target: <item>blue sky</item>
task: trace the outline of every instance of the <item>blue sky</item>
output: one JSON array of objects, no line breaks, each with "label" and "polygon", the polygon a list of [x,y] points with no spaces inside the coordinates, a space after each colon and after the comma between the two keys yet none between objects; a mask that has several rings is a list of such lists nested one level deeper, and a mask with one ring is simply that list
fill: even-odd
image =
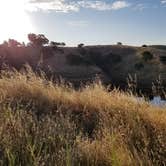
[{"label": "blue sky", "polygon": [[[30,31],[34,31],[36,33],[42,33],[46,35],[50,40],[61,42],[66,42],[67,45],[76,45],[79,43],[84,43],[89,45],[104,44],[113,44],[119,41],[125,44],[135,45],[150,44],[166,44],[166,0],[24,0],[24,9],[30,20],[31,25],[33,26],[33,30],[29,29]],[[16,0],[18,3],[22,1]],[[2,1],[0,0],[0,6]]]}]

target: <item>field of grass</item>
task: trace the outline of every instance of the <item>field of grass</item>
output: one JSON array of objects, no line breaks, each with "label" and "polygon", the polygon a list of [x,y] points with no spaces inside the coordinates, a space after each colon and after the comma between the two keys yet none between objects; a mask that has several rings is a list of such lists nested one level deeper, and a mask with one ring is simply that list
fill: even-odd
[{"label": "field of grass", "polygon": [[152,106],[146,102],[138,102],[131,94],[122,92],[115,89],[110,92],[97,80],[95,84],[88,85],[76,91],[71,85],[67,86],[62,83],[58,83],[54,84],[44,78],[44,75],[40,77],[36,75],[29,69],[25,72],[19,73],[15,71],[11,72],[6,71],[1,74],[0,81],[0,165],[19,166],[17,165],[32,166],[85,166],[135,166],[139,165],[148,166],[166,165],[166,108],[160,108]]}]

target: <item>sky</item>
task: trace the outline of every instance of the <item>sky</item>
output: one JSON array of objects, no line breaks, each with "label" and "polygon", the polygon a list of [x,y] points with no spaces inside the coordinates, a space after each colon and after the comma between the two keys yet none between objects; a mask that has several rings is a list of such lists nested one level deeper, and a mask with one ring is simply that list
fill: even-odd
[{"label": "sky", "polygon": [[6,40],[9,38],[14,38],[20,41],[27,41],[27,34],[29,33],[44,34],[50,41],[64,42],[70,46],[74,46],[80,43],[83,43],[87,45],[105,45],[114,44],[118,42],[129,45],[156,44],[161,44],[166,45],[166,0],[11,0],[0,0],[0,18],[1,22],[0,35],[0,41]]}]

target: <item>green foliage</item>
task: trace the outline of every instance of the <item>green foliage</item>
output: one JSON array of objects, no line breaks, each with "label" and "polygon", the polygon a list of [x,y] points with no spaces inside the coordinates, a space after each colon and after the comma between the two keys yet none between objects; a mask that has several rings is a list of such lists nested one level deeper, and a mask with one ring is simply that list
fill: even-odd
[{"label": "green foliage", "polygon": [[153,54],[152,53],[148,51],[144,51],[142,54],[142,56],[143,60],[147,62],[148,61],[149,61],[153,59]]}]

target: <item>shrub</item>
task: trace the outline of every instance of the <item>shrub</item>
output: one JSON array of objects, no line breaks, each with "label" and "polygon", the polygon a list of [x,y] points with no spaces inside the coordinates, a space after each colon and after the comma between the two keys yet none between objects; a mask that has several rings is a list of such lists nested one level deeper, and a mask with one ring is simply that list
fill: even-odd
[{"label": "shrub", "polygon": [[142,56],[143,60],[147,62],[148,61],[149,61],[153,59],[153,54],[152,53],[148,51],[144,51],[142,54]]},{"label": "shrub", "polygon": [[84,44],[82,43],[80,44],[78,44],[78,48],[80,48],[84,47]]},{"label": "shrub", "polygon": [[135,68],[136,70],[140,70],[140,69],[144,68],[144,66],[142,62],[139,62],[135,64]]},{"label": "shrub", "polygon": [[117,42],[117,45],[122,45],[122,42]]},{"label": "shrub", "polygon": [[144,45],[141,46],[143,47],[148,47],[148,46],[144,44]]},{"label": "shrub", "polygon": [[55,47],[62,47],[66,45],[64,42],[57,42],[51,41],[50,44],[50,46]]}]

